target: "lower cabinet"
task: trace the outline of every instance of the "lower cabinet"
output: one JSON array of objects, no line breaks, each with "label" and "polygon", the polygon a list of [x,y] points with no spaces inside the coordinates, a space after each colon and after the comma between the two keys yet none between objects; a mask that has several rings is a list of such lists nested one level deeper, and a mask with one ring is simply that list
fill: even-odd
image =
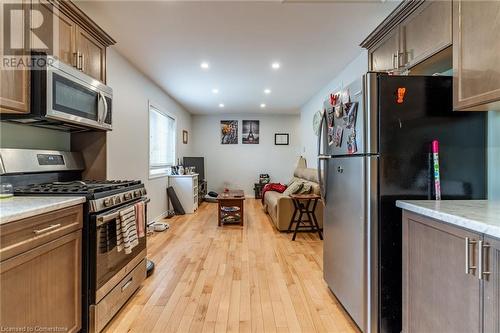
[{"label": "lower cabinet", "polygon": [[416,214],[404,210],[403,217],[403,333],[451,332],[500,332],[500,241],[492,238]]},{"label": "lower cabinet", "polygon": [[[14,332],[78,332],[81,328],[81,257],[82,235],[81,205],[75,207],[5,224],[0,226],[0,231],[8,234],[1,245],[2,260],[0,264],[0,330]],[[74,226],[58,218],[58,214],[71,218],[70,222],[74,221],[74,213],[79,216],[78,224]],[[20,239],[25,239],[20,242],[9,244],[10,236]],[[41,225],[39,221],[47,220],[50,216],[49,226]],[[17,251],[31,244],[35,244],[24,251]],[[46,242],[39,245],[38,241],[45,238]],[[60,234],[63,230],[74,229],[75,230]],[[10,256],[14,249],[18,254]]]}]

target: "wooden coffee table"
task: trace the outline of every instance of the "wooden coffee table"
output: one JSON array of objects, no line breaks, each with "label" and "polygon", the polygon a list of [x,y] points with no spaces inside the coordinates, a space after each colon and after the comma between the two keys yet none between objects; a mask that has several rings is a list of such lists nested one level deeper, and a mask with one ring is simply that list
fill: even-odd
[{"label": "wooden coffee table", "polygon": [[[218,227],[226,223],[238,222],[239,219],[239,225],[243,226],[244,222],[244,201],[245,199],[243,190],[229,190],[228,192],[224,192],[218,195],[217,199],[218,201]],[[233,219],[235,221],[228,222]]]}]

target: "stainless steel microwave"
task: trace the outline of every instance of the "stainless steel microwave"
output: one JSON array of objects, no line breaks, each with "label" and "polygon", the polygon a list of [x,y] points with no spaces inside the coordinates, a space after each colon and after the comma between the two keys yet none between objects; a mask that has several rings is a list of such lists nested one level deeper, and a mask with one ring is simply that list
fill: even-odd
[{"label": "stainless steel microwave", "polygon": [[91,129],[112,130],[112,104],[113,92],[110,87],[82,72],[50,56],[44,56],[37,59],[37,63],[43,63],[41,67],[31,69],[31,105],[29,114],[21,115],[2,115],[2,119],[29,124],[36,126],[70,131]]}]

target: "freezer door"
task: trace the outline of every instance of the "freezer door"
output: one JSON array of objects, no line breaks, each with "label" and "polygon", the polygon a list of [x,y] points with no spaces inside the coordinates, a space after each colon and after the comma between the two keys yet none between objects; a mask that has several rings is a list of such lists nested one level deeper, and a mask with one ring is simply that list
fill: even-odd
[{"label": "freezer door", "polygon": [[357,156],[328,159],[329,176],[327,182],[328,194],[325,207],[324,230],[324,278],[330,288],[362,331],[367,332],[367,306],[369,289],[367,285],[368,280],[367,273],[368,260],[367,255],[368,240],[367,235],[368,208],[367,195],[367,173],[369,169],[370,157]]},{"label": "freezer door", "polygon": [[[367,94],[367,88],[376,90],[376,84],[368,82],[369,74],[356,80],[339,91],[344,93],[349,96],[350,102],[344,105],[342,111],[336,112],[334,107],[332,107],[329,100],[325,101],[324,108],[326,111],[327,133],[327,142],[326,149],[322,149],[324,154],[338,156],[344,155],[376,153],[378,149],[370,147],[371,142],[372,132],[376,134],[377,119],[376,106],[371,102],[376,99],[376,92],[369,96]],[[356,150],[350,150],[349,147],[356,147]],[[334,139],[337,135],[338,141]],[[355,141],[355,145],[351,144]]]}]

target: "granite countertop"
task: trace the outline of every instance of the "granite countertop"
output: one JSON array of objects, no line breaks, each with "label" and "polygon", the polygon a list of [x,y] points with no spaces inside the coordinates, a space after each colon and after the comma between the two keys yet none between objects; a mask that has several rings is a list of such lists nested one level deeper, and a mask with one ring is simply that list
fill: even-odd
[{"label": "granite countertop", "polygon": [[15,196],[10,198],[0,199],[0,224],[3,224],[30,217],[40,214],[49,212],[83,203],[87,200],[84,196],[74,196],[70,197],[54,196],[43,196],[39,197],[33,196]]},{"label": "granite countertop", "polygon": [[480,200],[443,200],[439,201],[431,200],[401,200],[396,202],[397,207],[425,216],[451,224],[464,228],[491,236],[500,239],[500,201]]}]

